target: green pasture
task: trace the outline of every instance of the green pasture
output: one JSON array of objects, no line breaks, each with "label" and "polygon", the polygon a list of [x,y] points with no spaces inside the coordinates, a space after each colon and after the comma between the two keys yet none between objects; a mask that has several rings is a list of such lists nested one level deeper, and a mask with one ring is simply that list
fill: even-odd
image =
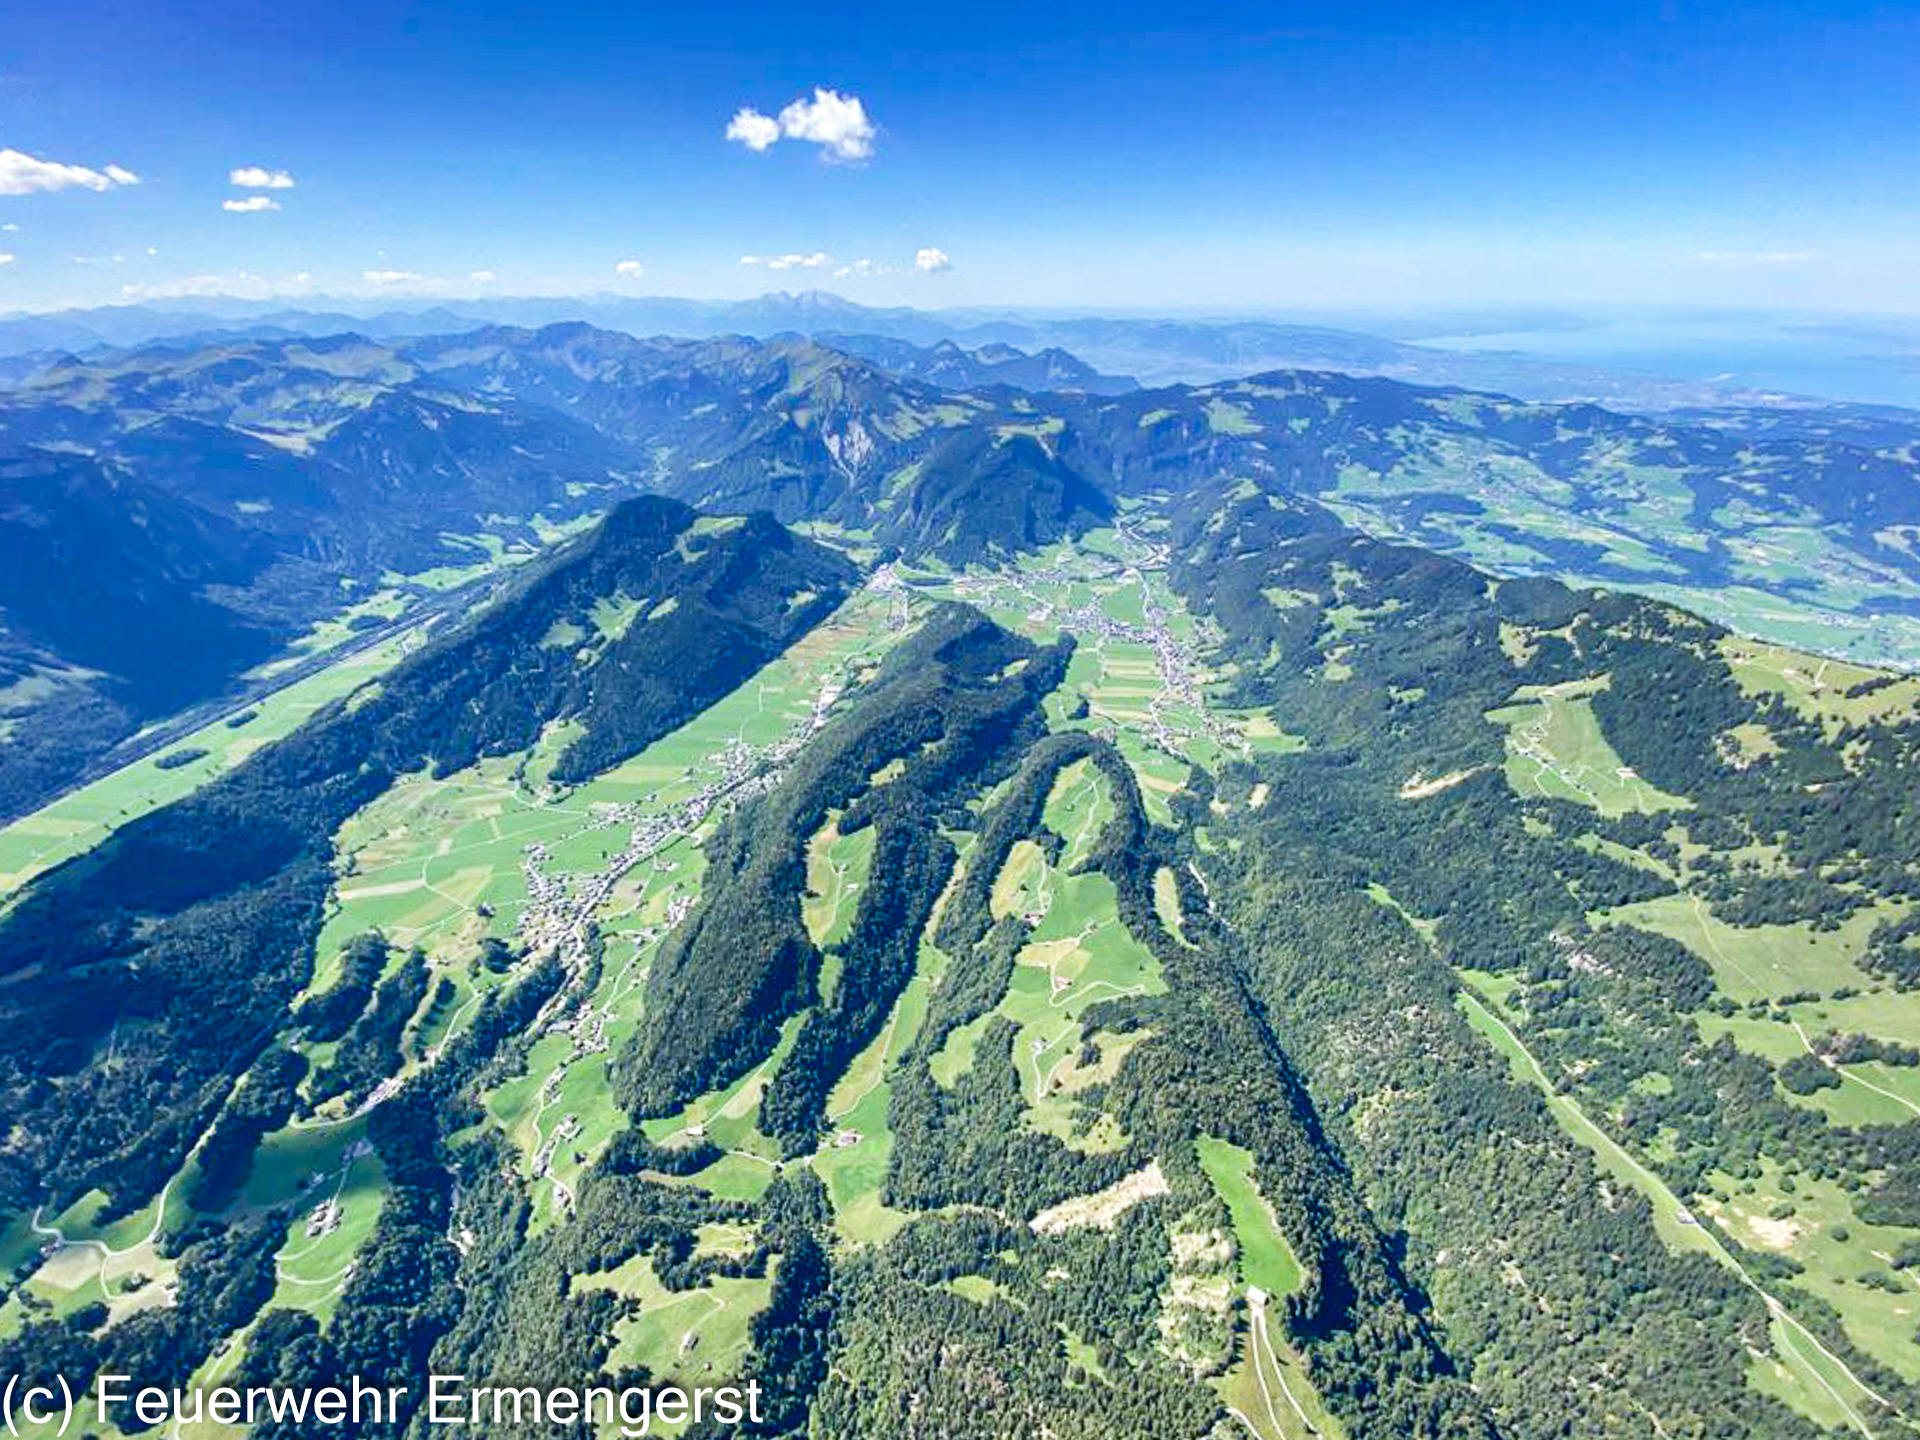
[{"label": "green pasture", "polygon": [[1258,1288],[1276,1300],[1297,1291],[1303,1281],[1303,1271],[1253,1173],[1254,1157],[1250,1151],[1215,1137],[1201,1136],[1195,1141],[1200,1164],[1228,1209],[1238,1245],[1240,1274],[1246,1285]]},{"label": "green pasture", "polygon": [[[1684,891],[1595,913],[1590,919],[1598,925],[1625,924],[1667,936],[1688,947],[1712,968],[1718,988],[1738,1004],[1805,991],[1825,995],[1846,987],[1869,991],[1877,982],[1857,964],[1875,925],[1897,912],[1890,906],[1872,906],[1855,912],[1830,931],[1816,930],[1809,922],[1740,927],[1716,918],[1704,901]],[[1833,1001],[1825,1009],[1867,1032],[1909,1041],[1920,1032],[1920,997],[1872,995],[1861,1005]]]},{"label": "green pasture", "polygon": [[[346,695],[390,668],[401,658],[403,636],[395,636],[252,703],[253,717],[237,727],[220,718],[152,756],[130,764],[0,829],[0,898],[10,893],[35,875],[92,848],[121,825],[192,793],[266,744],[290,732],[326,703]],[[165,770],[155,763],[169,754],[198,749],[208,753],[186,764]]]},{"label": "green pasture", "polygon": [[1506,778],[1519,796],[1568,800],[1593,807],[1605,816],[1686,808],[1688,800],[1659,791],[1624,764],[1602,733],[1591,707],[1591,695],[1606,686],[1605,677],[1551,686],[1524,686],[1509,705],[1489,712],[1486,718],[1507,729]]}]

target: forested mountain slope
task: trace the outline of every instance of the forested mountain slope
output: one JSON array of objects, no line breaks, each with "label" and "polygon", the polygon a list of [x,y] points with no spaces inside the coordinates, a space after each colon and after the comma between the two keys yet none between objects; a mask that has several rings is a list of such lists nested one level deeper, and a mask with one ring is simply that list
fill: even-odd
[{"label": "forested mountain slope", "polygon": [[557,775],[592,773],[625,759],[739,685],[838,604],[853,574],[844,560],[761,519],[706,522],[676,502],[652,498],[630,502],[515,582],[510,593],[391,673],[178,805],[131,822],[94,851],[50,873],[21,896],[0,921],[0,972],[17,981],[5,990],[7,1044],[0,1084],[16,1123],[0,1170],[0,1189],[15,1209],[29,1196],[67,1197],[100,1184],[120,1210],[136,1209],[151,1193],[153,1177],[177,1165],[232,1081],[274,1035],[288,1003],[311,974],[312,946],[332,880],[331,835],[351,814],[410,772],[445,773],[558,736],[548,767]]},{"label": "forested mountain slope", "polygon": [[[1313,377],[1195,401],[1244,406],[1264,450],[1218,411],[1092,427],[1108,402],[973,442],[929,496],[880,484],[871,536],[827,526],[868,568],[761,517],[704,519],[669,499],[636,500],[513,579],[502,598],[254,759],[28,885],[0,920],[8,1051],[0,1369],[121,1367],[164,1381],[474,1383],[762,1383],[765,1434],[979,1436],[1900,1436],[1920,1417],[1920,1193],[1918,681],[1778,650],[1651,599],[1481,572],[1455,558],[1355,534],[1313,499],[1294,435],[1339,420],[1348,444],[1397,445],[1395,399]],[[820,417],[873,382],[825,357],[818,390],[769,390],[747,429]],[[905,389],[892,416],[930,415],[920,481],[953,443],[934,401]],[[1448,425],[1538,448],[1530,417],[1497,409]],[[538,361],[557,390],[597,343],[576,331]],[[1192,462],[1178,490],[1141,434],[1164,425]]]}]

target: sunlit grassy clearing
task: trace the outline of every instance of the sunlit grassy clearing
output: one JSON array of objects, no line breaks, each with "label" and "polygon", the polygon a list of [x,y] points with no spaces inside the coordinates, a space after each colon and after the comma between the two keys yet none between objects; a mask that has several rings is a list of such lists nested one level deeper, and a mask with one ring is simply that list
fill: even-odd
[{"label": "sunlit grassy clearing", "polygon": [[1239,1249],[1240,1274],[1247,1285],[1258,1287],[1275,1300],[1292,1293],[1302,1284],[1303,1271],[1253,1173],[1254,1157],[1250,1151],[1215,1137],[1202,1136],[1195,1142],[1201,1166],[1228,1208]]},{"label": "sunlit grassy clearing", "polygon": [[[1737,1240],[1750,1249],[1788,1256],[1803,1269],[1785,1285],[1819,1297],[1838,1311],[1849,1337],[1866,1352],[1912,1381],[1920,1380],[1920,1343],[1915,1340],[1916,1315],[1920,1313],[1920,1276],[1893,1270],[1889,1259],[1920,1237],[1914,1228],[1870,1224],[1859,1219],[1847,1194],[1837,1184],[1800,1171],[1788,1182],[1780,1166],[1769,1159],[1757,1181],[1743,1182],[1719,1172],[1710,1173],[1707,1184],[1716,1193],[1699,1199],[1700,1208],[1717,1216]],[[1893,1284],[1892,1290],[1861,1282],[1868,1275]]]},{"label": "sunlit grassy clearing", "polygon": [[[1896,677],[1882,671],[1742,637],[1727,637],[1720,648],[1737,683],[1751,695],[1778,694],[1805,717],[1820,722],[1830,741],[1844,725],[1899,721],[1920,712],[1920,676]],[[1847,692],[1865,684],[1887,681],[1863,695],[1849,696]]]},{"label": "sunlit grassy clearing", "polygon": [[[772,1289],[772,1278],[712,1278],[695,1290],[667,1291],[653,1271],[651,1254],[643,1254],[611,1271],[577,1277],[574,1283],[583,1288],[607,1288],[639,1300],[640,1314],[615,1324],[610,1366],[643,1365],[651,1372],[654,1384],[713,1385],[739,1373],[749,1349],[748,1329],[752,1316],[764,1307]],[[653,1433],[675,1433],[656,1426]]]},{"label": "sunlit grassy clearing", "polygon": [[[851,927],[872,860],[876,838],[875,828],[868,825],[848,836],[840,833],[837,812],[810,840],[806,851],[807,895],[803,902],[803,917],[809,933],[816,946],[826,949],[842,943]],[[822,994],[831,994],[830,988],[823,983]]]},{"label": "sunlit grassy clearing", "polygon": [[[1867,991],[1878,982],[1856,964],[1874,927],[1898,911],[1882,904],[1855,912],[1830,931],[1817,930],[1809,923],[1736,927],[1717,918],[1703,901],[1683,891],[1594,913],[1595,924],[1624,924],[1666,935],[1688,947],[1712,968],[1718,989],[1738,1003],[1808,991],[1826,995],[1845,986]],[[1905,1014],[1902,1020],[1920,1021],[1920,996],[1910,1006],[1898,996],[1872,996],[1860,1007],[1833,1002],[1832,1009],[1851,1018],[1857,1015],[1870,1033],[1884,1033],[1887,1039],[1909,1039],[1920,1032],[1920,1024],[1894,1023],[1889,1004]]]},{"label": "sunlit grassy clearing", "polygon": [[1659,791],[1624,764],[1603,735],[1591,707],[1591,695],[1605,686],[1605,677],[1555,686],[1523,687],[1508,706],[1488,712],[1488,719],[1507,728],[1506,778],[1520,796],[1570,800],[1593,807],[1606,816],[1684,808],[1688,800]]}]

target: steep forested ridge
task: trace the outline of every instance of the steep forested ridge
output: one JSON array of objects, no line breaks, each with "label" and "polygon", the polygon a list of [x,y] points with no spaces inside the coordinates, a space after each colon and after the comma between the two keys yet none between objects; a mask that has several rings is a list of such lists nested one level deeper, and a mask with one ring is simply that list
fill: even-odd
[{"label": "steep forested ridge", "polygon": [[[635,500],[516,582],[510,593],[379,682],[175,807],[133,821],[93,852],[43,877],[0,920],[0,970],[39,981],[7,986],[3,1088],[17,1123],[5,1155],[4,1188],[10,1208],[103,1185],[120,1212],[141,1206],[218,1109],[227,1088],[271,1036],[312,970],[312,944],[330,886],[333,830],[406,772],[459,770],[483,755],[524,749],[556,722],[585,728],[558,757],[556,768],[616,764],[731,690],[834,607],[853,576],[847,562],[760,519],[703,529],[693,512],[671,500]],[[594,629],[593,608],[621,596],[644,613],[621,628]],[[579,646],[548,644],[557,626],[575,626]]]},{"label": "steep forested ridge", "polygon": [[[440,1372],[511,1386],[761,1383],[767,1436],[1733,1437],[1899,1436],[1920,1417],[1920,1011],[1920,681],[1758,642],[1651,597],[1508,572],[1348,526],[1359,515],[1450,546],[1558,544],[1535,499],[1657,551],[1656,513],[1719,531],[1791,522],[1858,556],[1901,508],[1911,466],[1868,433],[1744,436],[1722,416],[1689,427],[1322,374],[1124,393],[944,390],[803,341],[645,341],[564,325],[388,345],[279,341],[53,370],[14,414],[98,446],[91,483],[185,486],[170,446],[206,445],[193,521],[275,568],[299,526],[234,514],[253,466],[322,518],[348,493],[284,442],[297,430],[364,493],[585,507],[643,479],[686,498],[632,499],[503,580],[495,596],[301,727],[27,884],[0,913],[2,1372],[134,1367],[157,1382],[406,1385]],[[1687,562],[1715,585],[1736,576],[1739,547],[1716,539]],[[194,376],[192,416],[119,428]],[[317,517],[302,565],[327,565],[349,532]],[[1566,563],[1632,573],[1623,548]],[[420,1433],[412,1408],[376,1433]]]},{"label": "steep forested ridge", "polygon": [[[1875,1180],[1914,1163],[1910,1126],[1834,1131],[1776,1099],[1764,1065],[1709,1043],[1685,1016],[1714,994],[1706,964],[1674,941],[1592,916],[1675,893],[1673,883],[1630,853],[1665,828],[1597,817],[1569,800],[1515,801],[1500,735],[1485,719],[1527,686],[1549,689],[1601,672],[1609,683],[1592,701],[1606,736],[1649,782],[1686,793],[1685,832],[1729,849],[1778,842],[1806,879],[1799,917],[1909,893],[1920,857],[1904,811],[1913,722],[1884,738],[1896,751],[1823,773],[1845,795],[1812,800],[1796,773],[1818,747],[1781,704],[1747,699],[1729,680],[1714,628],[1662,607],[1530,582],[1494,584],[1454,563],[1345,536],[1258,497],[1224,509],[1176,583],[1222,622],[1237,653],[1258,658],[1234,683],[1310,742],[1299,760],[1226,776],[1225,849],[1213,852],[1259,987],[1388,1223],[1416,1237],[1409,1259],[1457,1334],[1478,1336],[1477,1384],[1510,1423],[1555,1412],[1578,1434],[1633,1428],[1622,1395],[1663,1421],[1742,1434],[1790,1434],[1802,1425],[1741,1386],[1742,1355],[1765,1342],[1769,1311],[1743,1275],[1701,1253],[1665,1251],[1647,1197],[1623,1191],[1506,1071],[1462,1017],[1456,969],[1546,985],[1556,1027],[1587,1027],[1566,1058],[1603,1115],[1629,1104],[1627,1127],[1681,1194],[1710,1187],[1705,1173],[1763,1153],[1849,1176],[1866,1213]],[[1912,1410],[1913,1381],[1860,1350],[1819,1303],[1799,1300],[1800,1316],[1897,1410]],[[1760,716],[1781,729],[1783,748],[1763,766],[1732,769],[1714,739]],[[1831,804],[1851,816],[1852,837],[1825,851],[1807,811]],[[1625,1376],[1619,1335],[1686,1361]],[[1881,861],[1838,890],[1818,878],[1844,853]],[[1330,644],[1328,617],[1338,604],[1365,617]],[[1674,1079],[1670,1102],[1638,1090],[1649,1070]],[[1623,1288],[1601,1278],[1625,1265],[1648,1278]],[[1892,827],[1862,846],[1860,826],[1879,813]],[[1561,988],[1588,992],[1594,1008],[1576,1017]],[[1750,1274],[1780,1278],[1764,1257],[1747,1256]]]},{"label": "steep forested ridge", "polygon": [[[1109,385],[1064,354],[1021,356],[859,337],[651,340],[566,322],[383,342],[355,335],[152,345],[55,363],[0,396],[0,442],[16,475],[38,475],[83,453],[123,492],[175,510],[245,564],[168,576],[207,623],[254,637],[248,646],[213,645],[163,693],[142,681],[138,646],[68,647],[39,609],[0,599],[8,675],[31,683],[0,692],[4,713],[24,744],[0,747],[0,777],[29,799],[143,722],[231,686],[253,660],[340,613],[369,626],[429,597],[439,574],[521,555],[621,496],[656,488],[718,513],[768,510],[784,523],[824,522],[957,565],[1083,533],[1121,496],[1183,491],[1192,481],[1244,475],[1325,500],[1344,518],[1374,531],[1514,568],[1655,590],[1762,634],[1871,662],[1920,656],[1920,575],[1906,532],[1916,521],[1911,424],[1847,411],[1710,410],[1660,420],[1318,371],[1282,371],[1198,387]],[[86,608],[116,574],[150,565],[138,538],[76,526],[59,594]]]}]

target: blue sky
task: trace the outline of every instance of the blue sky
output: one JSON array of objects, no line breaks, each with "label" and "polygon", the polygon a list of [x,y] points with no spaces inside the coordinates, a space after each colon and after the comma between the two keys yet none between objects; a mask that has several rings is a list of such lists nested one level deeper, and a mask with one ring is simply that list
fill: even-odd
[{"label": "blue sky", "polygon": [[[621,291],[722,297],[821,286],[873,303],[1275,308],[1641,301],[1920,310],[1920,199],[1911,133],[1920,78],[1920,8],[1857,5],[1260,5],[674,6],[469,3],[14,3],[0,29],[0,193],[0,283],[0,311],[179,293],[464,295]],[[764,117],[741,132],[761,136],[824,88],[839,102],[793,113],[792,130],[758,152],[724,135],[742,107]],[[233,186],[243,166],[286,175],[289,188]],[[743,255],[818,262],[741,266]]]}]

